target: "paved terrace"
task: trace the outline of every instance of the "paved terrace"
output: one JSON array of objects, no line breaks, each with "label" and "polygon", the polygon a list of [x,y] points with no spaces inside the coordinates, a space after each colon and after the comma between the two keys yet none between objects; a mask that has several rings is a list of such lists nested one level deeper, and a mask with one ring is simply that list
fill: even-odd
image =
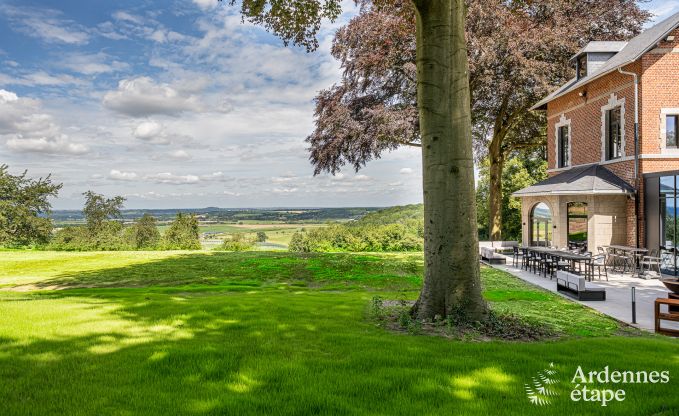
[{"label": "paved terrace", "polygon": [[[606,281],[604,276],[599,280],[595,269],[595,276],[592,282],[606,288],[606,301],[578,301],[564,295],[565,298],[578,302],[607,315],[636,327],[653,332],[655,327],[654,322],[654,302],[657,297],[667,298],[668,291],[658,279],[652,279],[646,280],[634,277],[630,274],[623,274],[609,270],[608,275],[610,281]],[[552,280],[511,265],[511,257],[507,257],[507,265],[496,265],[490,266],[510,273],[528,282],[558,294],[556,288],[556,279]],[[631,288],[636,286],[636,295],[637,323],[632,325]],[[663,321],[663,327],[679,328],[675,323]]]}]

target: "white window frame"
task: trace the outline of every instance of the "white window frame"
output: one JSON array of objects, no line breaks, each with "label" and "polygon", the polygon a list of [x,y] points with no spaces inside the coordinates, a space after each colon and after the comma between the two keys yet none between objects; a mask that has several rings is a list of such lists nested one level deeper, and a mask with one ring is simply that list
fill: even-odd
[{"label": "white window frame", "polygon": [[[565,114],[561,114],[559,121],[555,125],[555,167],[557,169],[563,169],[570,168],[572,164],[572,136],[571,119],[566,119]],[[568,149],[567,160],[563,167],[560,166],[560,158],[559,135],[559,131],[561,127],[568,127]]]},{"label": "white window frame", "polygon": [[660,154],[666,154],[679,155],[679,148],[667,148],[666,139],[667,139],[666,134],[666,119],[668,115],[679,115],[679,108],[661,108],[660,113]]},{"label": "white window frame", "polygon": [[[609,98],[607,104],[601,107],[601,162],[616,161],[626,158],[625,112],[625,98],[618,98],[616,94],[612,93]],[[610,110],[616,109],[615,108],[620,106],[621,126],[621,153],[620,157],[612,159],[606,159],[606,143],[607,139],[606,134],[607,127],[606,122],[606,113]]]}]

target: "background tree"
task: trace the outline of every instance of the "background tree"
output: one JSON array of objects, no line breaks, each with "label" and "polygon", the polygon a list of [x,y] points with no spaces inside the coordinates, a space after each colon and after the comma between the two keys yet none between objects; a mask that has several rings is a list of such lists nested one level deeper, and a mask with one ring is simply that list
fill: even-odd
[{"label": "background tree", "polygon": [[[582,1],[578,0],[504,1],[469,0],[466,27],[469,59],[473,134],[477,161],[489,158],[488,222],[492,239],[501,239],[503,195],[501,178],[506,158],[522,149],[545,145],[544,114],[527,111],[532,105],[575,74],[567,59],[589,40],[621,40],[638,33],[648,16],[634,0]],[[380,2],[381,7],[365,6],[359,15],[338,31],[333,42],[332,53],[344,70],[341,81],[318,95],[316,99],[316,130],[306,139],[310,144],[310,158],[317,174],[326,171],[334,174],[347,163],[357,170],[384,152],[403,146],[420,146],[420,129],[417,117],[415,11],[409,2]]]},{"label": "background tree", "polygon": [[8,247],[47,243],[51,235],[52,223],[49,217],[51,210],[51,205],[48,197],[56,197],[63,184],[54,184],[49,175],[45,178],[34,179],[28,178],[26,171],[19,175],[10,175],[8,165],[0,165],[0,246],[8,246]]},{"label": "background tree", "polygon": [[167,249],[171,249],[194,250],[201,249],[201,245],[199,235],[199,230],[197,218],[192,214],[188,214],[178,213],[175,219],[171,224],[169,228],[164,234],[165,245]]},{"label": "background tree", "polygon": [[83,194],[86,200],[84,205],[83,212],[85,217],[88,230],[92,235],[98,234],[109,220],[121,218],[121,210],[124,204],[125,198],[121,196],[116,196],[112,198],[106,198],[102,195],[92,191],[88,191]]},{"label": "background tree", "polygon": [[268,237],[265,232],[261,231],[258,231],[256,235],[256,241],[259,242],[266,242]]},{"label": "background tree", "polygon": [[145,213],[139,220],[138,219],[132,227],[132,231],[135,248],[140,249],[156,248],[160,240],[161,236],[156,224],[156,220],[151,214]]},{"label": "background tree", "polygon": [[[547,177],[547,164],[540,152],[532,151],[524,151],[506,160],[502,175],[502,184],[503,238],[510,240],[521,240],[522,231],[521,204],[520,200],[511,196],[513,192],[531,185]],[[478,215],[479,233],[480,238],[488,238],[489,230],[489,206],[488,201],[490,190],[490,162],[485,158],[479,165],[479,179],[477,185],[476,203]]]}]

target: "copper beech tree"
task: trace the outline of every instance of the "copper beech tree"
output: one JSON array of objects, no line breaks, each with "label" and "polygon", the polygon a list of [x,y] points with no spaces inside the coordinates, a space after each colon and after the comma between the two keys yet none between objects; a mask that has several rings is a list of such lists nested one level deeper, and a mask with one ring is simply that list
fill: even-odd
[{"label": "copper beech tree", "polygon": [[[648,16],[633,0],[608,0],[586,1],[577,0],[509,1],[467,0],[466,30],[471,96],[472,128],[476,160],[488,157],[490,163],[489,228],[491,239],[500,241],[502,226],[502,174],[506,158],[516,150],[545,144],[544,115],[529,111],[529,107],[575,74],[567,60],[589,40],[622,40],[636,34]],[[420,146],[420,137],[417,98],[415,11],[411,2],[393,2],[365,3],[360,13],[335,34],[332,53],[344,70],[341,81],[318,94],[316,101],[316,129],[309,137],[311,159],[317,174],[324,171],[335,173],[346,164],[357,170],[384,152],[403,146]]]},{"label": "copper beech tree", "polygon": [[[465,33],[466,5],[464,0],[414,0],[410,3],[388,0],[376,0],[371,3],[362,3],[365,10],[382,10],[393,6],[407,13],[393,18],[405,18],[409,27],[403,29],[414,53],[405,70],[411,84],[406,87],[415,92],[415,96],[401,102],[397,95],[383,103],[385,107],[412,107],[405,112],[412,128],[393,113],[375,114],[386,120],[385,127],[376,131],[376,139],[372,141],[361,140],[357,143],[340,144],[336,149],[349,149],[371,157],[379,156],[379,152],[370,151],[384,145],[379,142],[392,137],[389,131],[418,132],[410,137],[400,137],[398,144],[419,142],[422,149],[424,208],[424,246],[425,272],[423,288],[412,312],[417,318],[426,319],[462,314],[468,319],[483,320],[487,313],[487,307],[482,297],[479,270],[473,163],[470,70]],[[244,19],[263,26],[288,42],[313,50],[319,45],[316,38],[323,19],[335,20],[341,12],[340,0],[301,0],[291,1],[241,0],[241,13]],[[558,7],[556,1],[502,1],[497,4],[511,4],[537,15],[551,13],[549,7]],[[319,118],[317,133],[355,131],[352,117],[325,125]],[[603,3],[612,8],[616,5],[634,3],[626,0],[580,1],[567,1],[574,11],[583,4]],[[619,19],[607,22],[610,28],[618,24],[628,16],[618,14]],[[590,24],[585,20],[578,20],[575,12],[573,27]],[[493,36],[499,36],[504,28],[497,26]],[[361,113],[363,108],[346,109]],[[552,37],[546,36],[541,39],[548,42]],[[393,122],[397,127],[387,126]]]}]

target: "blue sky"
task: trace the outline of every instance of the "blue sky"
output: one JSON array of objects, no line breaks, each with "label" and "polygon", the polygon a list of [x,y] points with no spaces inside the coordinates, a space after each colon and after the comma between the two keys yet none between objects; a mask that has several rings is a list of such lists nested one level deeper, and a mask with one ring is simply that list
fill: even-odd
[{"label": "blue sky", "polygon": [[[32,176],[51,174],[65,186],[54,203],[54,208],[80,208],[82,201],[81,193],[89,189],[105,194],[127,196],[127,207],[202,207],[341,206],[394,205],[421,201],[420,155],[417,150],[405,149],[390,153],[357,174],[348,168],[337,176],[312,176],[303,139],[313,130],[313,96],[339,79],[339,68],[328,52],[333,31],[355,12],[352,1],[345,2],[345,13],[338,22],[325,24],[320,49],[311,55],[294,48],[285,48],[280,41],[259,28],[241,22],[236,10],[212,0],[72,1],[0,1],[0,163],[7,163],[15,173],[27,168]],[[661,19],[679,10],[679,1],[654,1],[643,4]]]}]

